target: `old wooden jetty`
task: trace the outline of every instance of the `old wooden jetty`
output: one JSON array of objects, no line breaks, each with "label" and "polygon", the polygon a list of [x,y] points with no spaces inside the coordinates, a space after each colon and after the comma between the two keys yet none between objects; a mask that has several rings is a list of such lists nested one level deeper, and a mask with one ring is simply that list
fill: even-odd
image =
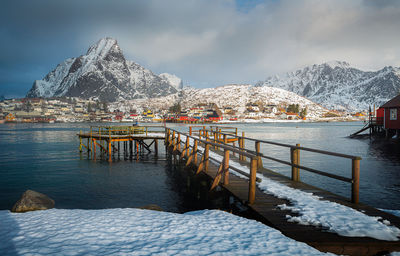
[{"label": "old wooden jetty", "polygon": [[[78,134],[80,141],[80,150],[86,148],[89,156],[96,159],[96,147],[110,162],[115,153],[120,151],[119,143],[123,142],[124,146],[122,150],[125,158],[132,158],[140,152],[152,152],[151,147],[154,143],[154,153],[158,154],[158,140],[163,139],[168,153],[174,156],[178,163],[183,164],[190,175],[201,175],[208,177],[210,191],[220,186],[251,210],[252,217],[266,224],[279,230],[285,235],[298,241],[305,242],[321,251],[349,255],[381,255],[393,251],[400,251],[400,242],[379,240],[367,237],[345,237],[329,231],[325,227],[307,226],[287,221],[287,215],[294,215],[291,211],[279,209],[279,205],[291,205],[290,201],[263,192],[256,186],[260,179],[267,178],[293,188],[312,193],[326,200],[338,203],[352,208],[370,216],[379,216],[389,221],[393,225],[400,228],[400,218],[366,205],[359,202],[360,157],[310,148],[303,147],[298,144],[292,145],[246,137],[244,132],[239,133],[237,128],[217,126],[189,126],[187,132],[160,126],[143,127],[119,126],[107,127],[91,127],[90,132]],[[301,152],[326,155],[332,157],[350,159],[349,177],[343,177],[323,170],[319,170],[302,164],[299,157]],[[328,178],[348,183],[351,194],[350,198],[339,196],[319,188],[301,182],[301,171],[307,171]],[[290,160],[282,160],[262,153],[261,149],[271,145],[279,148],[288,155]],[[288,166],[291,170],[291,177],[287,177],[268,168],[267,164],[263,164],[265,160],[272,161]],[[244,172],[238,165],[247,166],[249,172]],[[239,173],[242,177],[232,174],[233,171]],[[86,139],[88,144],[83,144]]]},{"label": "old wooden jetty", "polygon": [[[279,230],[287,236],[306,243],[322,251],[350,255],[371,255],[384,254],[391,251],[400,251],[400,241],[384,241],[366,237],[346,237],[328,231],[322,227],[309,226],[288,222],[286,216],[293,213],[289,211],[278,209],[278,205],[286,204],[290,205],[289,201],[262,192],[256,185],[258,177],[256,173],[262,173],[263,177],[276,181],[289,187],[312,193],[326,200],[338,203],[352,208],[370,216],[381,216],[395,226],[400,227],[400,218],[361,203],[359,201],[360,157],[310,148],[302,147],[298,144],[291,145],[245,137],[244,131],[240,136],[237,129],[230,127],[208,126],[191,126],[188,133],[166,128],[165,144],[169,152],[184,163],[195,174],[203,173],[210,178],[210,190],[219,186],[225,189],[244,204],[252,210],[255,218]],[[302,165],[300,161],[300,152],[307,152],[341,158],[350,159],[351,178],[341,176]],[[326,177],[349,183],[352,197],[348,199],[304,183],[300,181],[300,170],[311,172]],[[260,150],[262,144],[278,146],[287,151],[290,156],[290,162],[262,154]],[[292,170],[290,178],[268,169],[263,164],[263,159],[275,161],[288,166]],[[249,173],[244,172],[233,163],[239,163],[248,167]],[[232,174],[230,169],[246,177],[242,178]],[[220,157],[215,157],[216,153]]]},{"label": "old wooden jetty", "polygon": [[[80,142],[79,149],[81,153],[84,147],[89,155],[92,159],[96,159],[97,155],[107,158],[111,162],[113,157],[123,155],[124,158],[129,158],[138,157],[138,155],[145,152],[150,153],[152,152],[152,147],[154,144],[154,153],[158,155],[158,141],[165,139],[165,130],[164,126],[91,126],[89,132],[83,133],[82,131],[78,134]],[[100,151],[100,155],[96,153]]]}]

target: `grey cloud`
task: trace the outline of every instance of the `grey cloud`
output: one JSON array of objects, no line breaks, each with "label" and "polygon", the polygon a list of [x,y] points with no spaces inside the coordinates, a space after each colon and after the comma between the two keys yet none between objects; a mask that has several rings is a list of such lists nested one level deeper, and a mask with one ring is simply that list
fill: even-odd
[{"label": "grey cloud", "polygon": [[[0,73],[17,73],[9,77],[19,77],[18,81],[28,90],[33,81],[31,77],[41,78],[57,64],[66,58],[77,56],[84,53],[88,47],[102,37],[109,36],[116,38],[128,59],[135,61],[156,72],[170,72],[182,77],[186,83],[201,87],[207,87],[230,83],[252,82],[263,79],[267,76],[334,59],[343,60],[362,68],[374,69],[387,65],[400,66],[400,37],[398,31],[400,24],[400,4],[396,1],[378,1],[312,0],[294,1],[282,0],[256,1],[251,7],[245,4],[242,12],[234,0],[206,1],[153,0],[145,1],[76,1],[26,0],[28,1],[5,1],[0,11]],[[10,78],[4,79],[0,78],[0,93],[5,84],[10,83]]]}]

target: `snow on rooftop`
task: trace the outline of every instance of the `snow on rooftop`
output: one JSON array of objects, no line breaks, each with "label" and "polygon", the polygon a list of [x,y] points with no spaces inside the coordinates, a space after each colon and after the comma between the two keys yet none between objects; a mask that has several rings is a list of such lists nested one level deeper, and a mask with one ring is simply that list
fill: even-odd
[{"label": "snow on rooftop", "polygon": [[[346,206],[333,202],[324,200],[320,197],[308,192],[292,188],[270,179],[264,176],[259,172],[256,176],[262,180],[256,184],[264,193],[273,195],[279,198],[289,200],[292,205],[281,205],[277,208],[284,210],[289,210],[299,216],[286,215],[288,222],[295,222],[304,225],[321,226],[326,228],[331,232],[337,233],[342,236],[355,237],[371,237],[379,240],[394,241],[398,241],[400,236],[400,229],[394,226],[391,226],[389,221],[385,220],[378,216],[372,217]],[[246,173],[250,174],[250,170],[248,166],[244,166],[237,162],[230,161],[229,165],[237,168]],[[210,150],[209,156],[221,162],[224,157]],[[230,170],[231,173],[242,178],[248,179],[247,177],[238,173],[233,170]],[[186,141],[186,136],[182,136],[181,140]],[[203,151],[203,147],[198,146],[198,150]],[[190,144],[193,145],[193,140],[190,140]]]},{"label": "snow on rooftop", "polygon": [[30,212],[24,213],[12,213],[6,210],[0,211],[0,252],[4,255],[151,255],[155,254],[168,255],[333,255],[323,253],[305,244],[291,239],[274,229],[256,221],[243,218],[219,210],[204,210],[180,214],[137,209],[74,210],[56,209]]}]

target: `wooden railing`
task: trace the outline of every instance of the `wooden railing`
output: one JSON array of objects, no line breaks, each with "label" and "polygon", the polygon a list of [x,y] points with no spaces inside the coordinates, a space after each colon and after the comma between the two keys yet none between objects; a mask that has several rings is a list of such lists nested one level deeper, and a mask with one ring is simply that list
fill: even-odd
[{"label": "wooden railing", "polygon": [[[186,167],[192,163],[193,163],[197,166],[196,175],[202,171],[208,171],[210,160],[220,165],[219,166],[211,188],[211,189],[215,188],[222,180],[224,185],[229,184],[229,170],[231,169],[249,177],[248,203],[253,204],[255,200],[257,164],[257,155],[239,149],[226,144],[214,143],[209,138],[204,139],[172,129],[166,128],[165,144],[171,151],[179,154],[179,158],[186,158]],[[230,152],[232,152],[246,157],[250,159],[250,174],[243,171],[230,165],[229,161]],[[224,152],[222,161],[214,158],[210,157],[210,147],[220,147]],[[199,150],[200,143],[204,149],[203,151]],[[199,156],[201,156],[200,162],[199,160]]]},{"label": "wooden railing", "polygon": [[147,136],[148,134],[153,133],[164,133],[165,131],[165,127],[163,126],[91,126],[90,129],[90,133],[92,136],[97,135],[110,135],[108,136],[115,135],[128,135],[128,136],[136,134],[142,134]]},{"label": "wooden railing", "polygon": [[[346,182],[351,183],[351,200],[354,204],[359,202],[359,192],[360,170],[360,163],[361,157],[316,149],[304,147],[301,147],[300,144],[292,145],[263,140],[256,139],[245,137],[243,131],[242,136],[240,136],[230,133],[226,133],[213,129],[204,129],[199,131],[199,136],[208,141],[213,141],[216,149],[222,146],[219,144],[227,144],[233,142],[238,141],[238,148],[234,145],[230,146],[237,150],[231,152],[247,152],[256,155],[257,163],[257,167],[262,167],[262,158],[274,161],[286,165],[291,166],[291,179],[294,181],[300,181],[300,169],[323,176]],[[300,165],[300,151],[305,151],[325,155],[343,158],[351,159],[352,178],[349,178],[311,168],[306,166]],[[260,150],[262,144],[268,144],[288,148],[290,156],[290,162],[262,154]],[[250,142],[254,142],[254,150],[248,149],[244,146]],[[246,161],[246,154],[239,154],[239,160]],[[218,139],[222,137],[224,139]]]}]

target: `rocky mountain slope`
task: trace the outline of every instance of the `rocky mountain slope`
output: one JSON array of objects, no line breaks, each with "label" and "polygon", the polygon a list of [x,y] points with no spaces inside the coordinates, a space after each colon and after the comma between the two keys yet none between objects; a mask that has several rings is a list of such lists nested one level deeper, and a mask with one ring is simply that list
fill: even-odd
[{"label": "rocky mountain slope", "polygon": [[282,76],[274,76],[256,84],[257,87],[264,86],[281,88],[303,96],[328,108],[335,109],[341,109],[354,111],[359,110],[368,110],[368,107],[374,105],[379,106],[397,95],[400,91],[400,68],[395,68],[390,66],[374,72],[360,70],[351,66],[345,62],[334,61],[318,65],[309,66],[297,71],[288,73]]},{"label": "rocky mountain slope", "polygon": [[270,87],[257,87],[246,84],[233,84],[214,88],[198,89],[190,87],[184,87],[181,92],[163,97],[155,98],[146,100],[138,99],[117,103],[110,105],[111,110],[119,109],[125,112],[138,107],[142,109],[161,110],[165,110],[179,102],[183,108],[189,108],[209,104],[215,104],[220,108],[224,108],[231,107],[239,116],[244,114],[246,110],[246,105],[260,102],[264,105],[276,105],[279,107],[286,107],[290,104],[299,104],[299,108],[307,108],[308,117],[318,117],[329,111],[328,110],[299,95],[282,89]]},{"label": "rocky mountain slope", "polygon": [[76,58],[70,58],[61,63],[41,80],[36,80],[26,97],[55,97],[66,96],[86,98],[95,98],[105,101],[110,101],[125,100],[139,98],[151,98],[163,96],[170,94],[176,93],[182,82],[178,77],[165,73],[159,76],[154,74],[149,70],[133,62],[126,60],[116,40],[109,38],[103,38],[89,48],[86,54]]}]

